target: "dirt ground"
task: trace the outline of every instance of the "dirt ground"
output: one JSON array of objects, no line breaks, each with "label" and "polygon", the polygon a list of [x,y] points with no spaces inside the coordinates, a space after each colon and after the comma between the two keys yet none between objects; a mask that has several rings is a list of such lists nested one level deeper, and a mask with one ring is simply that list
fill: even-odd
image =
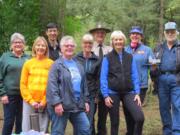
[{"label": "dirt ground", "polygon": [[[162,128],[160,119],[159,112],[157,96],[154,96],[150,94],[148,94],[146,100],[146,104],[143,108],[143,109],[145,116],[145,121],[143,131],[143,135],[160,135],[162,134],[161,129]],[[120,127],[119,134],[121,135],[125,135],[126,128],[125,125],[125,120],[123,115],[122,108],[120,108]],[[2,105],[0,103],[0,135],[1,133],[3,121],[2,119],[3,117]],[[72,127],[70,123],[69,123],[66,129],[66,135],[72,135]],[[110,121],[108,116],[107,127],[109,133],[110,129]],[[96,121],[97,123],[97,120]]]}]

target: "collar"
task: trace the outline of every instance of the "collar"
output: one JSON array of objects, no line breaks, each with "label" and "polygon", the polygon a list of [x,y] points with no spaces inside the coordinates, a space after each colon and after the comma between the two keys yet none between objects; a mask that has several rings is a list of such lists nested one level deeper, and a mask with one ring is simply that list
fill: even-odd
[{"label": "collar", "polygon": [[[90,58],[89,56],[89,59],[98,59],[98,57],[92,52],[90,53],[92,54]],[[83,52],[81,52],[77,54],[77,57],[80,57],[84,59]]]},{"label": "collar", "polygon": [[[12,52],[12,51],[9,52],[10,56],[11,57],[13,57],[20,58],[18,57],[13,53]],[[21,57],[23,57],[27,56],[24,52]]]}]

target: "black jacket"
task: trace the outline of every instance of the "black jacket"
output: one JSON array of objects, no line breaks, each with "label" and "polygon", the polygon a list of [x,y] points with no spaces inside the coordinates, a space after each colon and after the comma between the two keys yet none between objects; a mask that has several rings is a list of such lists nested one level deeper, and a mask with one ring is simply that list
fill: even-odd
[{"label": "black jacket", "polygon": [[120,62],[118,53],[114,50],[108,54],[107,57],[107,58],[109,62],[108,80],[108,85],[110,89],[116,91],[120,93],[126,93],[130,91],[132,91],[133,87],[131,76],[132,72],[131,70],[132,66],[132,55],[128,53],[123,50],[122,53],[122,58],[123,58],[122,62]]},{"label": "black jacket", "polygon": [[89,58],[88,59],[84,58],[83,53],[84,52],[81,52],[75,56],[75,58],[84,68],[86,75],[86,77],[88,89],[90,96],[90,97],[94,97],[98,95],[99,91],[99,83],[98,85],[99,75],[100,63],[98,58],[92,51],[92,56]]},{"label": "black jacket", "polygon": [[59,42],[58,43],[58,44],[55,49],[49,44],[51,43],[48,43],[49,53],[49,58],[53,60],[54,61],[59,58],[60,51]]}]

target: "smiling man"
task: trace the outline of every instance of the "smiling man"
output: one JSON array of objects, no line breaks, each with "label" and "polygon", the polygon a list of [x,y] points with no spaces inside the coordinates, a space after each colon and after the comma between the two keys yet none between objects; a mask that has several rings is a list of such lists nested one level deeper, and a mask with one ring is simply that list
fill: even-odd
[{"label": "smiling man", "polygon": [[53,60],[57,60],[55,59],[59,58],[60,52],[60,50],[58,38],[59,33],[57,24],[50,22],[52,23],[48,23],[46,27],[46,34],[48,38],[49,55],[49,58]]},{"label": "smiling man", "polygon": [[180,44],[177,39],[177,35],[178,37],[179,33],[177,30],[177,26],[175,22],[169,22],[165,24],[165,28],[164,33],[165,39],[164,43],[160,45],[155,48],[155,55],[159,60],[160,58],[161,62],[157,69],[152,69],[151,74],[153,77],[157,77],[158,81],[158,89],[159,105],[161,118],[163,126],[163,135],[179,135],[180,133],[180,97],[180,48]]}]

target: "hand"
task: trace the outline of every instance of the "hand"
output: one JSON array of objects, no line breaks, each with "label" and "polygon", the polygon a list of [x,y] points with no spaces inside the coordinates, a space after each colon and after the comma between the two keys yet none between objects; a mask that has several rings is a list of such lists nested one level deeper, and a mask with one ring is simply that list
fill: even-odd
[{"label": "hand", "polygon": [[88,103],[85,103],[85,111],[87,114],[90,110],[90,108]]},{"label": "hand", "polygon": [[63,106],[62,108],[62,104],[58,104],[56,105],[55,106],[55,112],[58,116],[62,116],[64,111]]},{"label": "hand", "polygon": [[2,96],[1,99],[2,104],[8,104],[9,102],[8,96],[6,95],[4,96]]},{"label": "hand", "polygon": [[110,108],[113,106],[113,101],[109,96],[105,98],[105,105]]},{"label": "hand", "polygon": [[153,71],[157,69],[157,64],[152,64],[151,68]]},{"label": "hand", "polygon": [[99,98],[97,97],[95,97],[95,101],[94,101],[97,105],[99,101]]},{"label": "hand", "polygon": [[141,102],[140,98],[138,94],[136,94],[134,98],[134,101],[137,101],[138,106],[141,106]]},{"label": "hand", "polygon": [[31,104],[34,109],[37,110],[39,108],[39,104],[36,102],[34,102]]},{"label": "hand", "polygon": [[42,103],[39,103],[38,106],[39,109],[43,110],[45,107],[46,106]]}]

